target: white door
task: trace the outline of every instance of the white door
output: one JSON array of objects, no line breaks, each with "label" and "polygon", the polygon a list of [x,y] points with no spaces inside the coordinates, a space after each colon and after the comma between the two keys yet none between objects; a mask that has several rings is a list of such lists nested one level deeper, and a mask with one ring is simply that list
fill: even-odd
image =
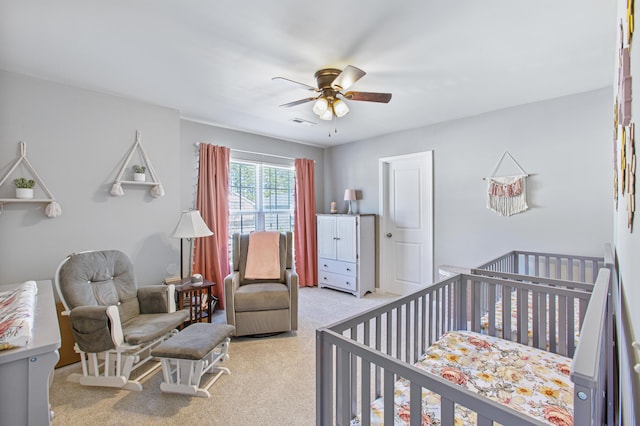
[{"label": "white door", "polygon": [[424,152],[380,159],[380,196],[381,226],[379,240],[381,245],[380,258],[381,291],[397,294],[405,294],[423,287],[433,282],[433,152]]}]

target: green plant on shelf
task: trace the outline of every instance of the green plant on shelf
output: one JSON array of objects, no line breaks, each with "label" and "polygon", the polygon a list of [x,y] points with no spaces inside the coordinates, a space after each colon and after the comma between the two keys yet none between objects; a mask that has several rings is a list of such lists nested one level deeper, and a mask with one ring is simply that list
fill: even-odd
[{"label": "green plant on shelf", "polygon": [[29,189],[34,188],[36,183],[35,180],[31,179],[28,180],[24,178],[18,178],[13,180],[14,183],[17,188]]},{"label": "green plant on shelf", "polygon": [[144,166],[138,165],[134,165],[132,166],[134,173],[140,173],[144,174],[146,170],[146,167]]}]

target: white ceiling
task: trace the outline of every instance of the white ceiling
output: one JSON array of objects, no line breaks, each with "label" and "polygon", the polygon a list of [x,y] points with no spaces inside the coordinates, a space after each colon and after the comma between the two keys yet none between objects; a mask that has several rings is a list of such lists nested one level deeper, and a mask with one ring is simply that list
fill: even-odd
[{"label": "white ceiling", "polygon": [[[0,69],[174,108],[185,118],[277,138],[321,146],[335,145],[517,105],[605,87],[612,84],[615,54],[616,2],[599,0],[484,1],[328,0],[313,2],[298,0],[201,0],[55,0],[0,0]],[[314,71],[327,67],[342,68],[351,63],[367,72],[350,90],[393,93],[390,104],[348,101],[351,113],[333,123],[319,120],[311,111],[312,102],[286,109],[278,105],[310,96],[303,87],[271,77],[280,76],[315,86]],[[294,117],[318,123],[310,127],[291,122]]]}]

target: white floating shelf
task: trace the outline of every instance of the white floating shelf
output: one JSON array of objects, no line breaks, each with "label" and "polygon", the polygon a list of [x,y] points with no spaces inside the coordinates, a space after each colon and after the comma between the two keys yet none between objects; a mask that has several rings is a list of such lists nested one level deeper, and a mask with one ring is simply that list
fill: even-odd
[{"label": "white floating shelf", "polygon": [[51,199],[28,199],[8,198],[2,198],[4,199],[0,199],[0,203],[13,203],[18,202],[22,203],[24,202],[43,203],[48,203],[52,201]]},{"label": "white floating shelf", "polygon": [[157,182],[150,182],[132,181],[122,181],[122,180],[118,182],[122,184],[129,184],[147,186],[152,186],[160,184]]}]

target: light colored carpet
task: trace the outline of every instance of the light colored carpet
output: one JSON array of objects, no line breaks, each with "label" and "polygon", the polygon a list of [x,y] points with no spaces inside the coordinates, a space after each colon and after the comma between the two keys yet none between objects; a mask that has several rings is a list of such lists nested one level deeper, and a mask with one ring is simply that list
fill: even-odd
[{"label": "light colored carpet", "polygon": [[[299,290],[299,330],[265,338],[234,338],[229,349],[230,359],[223,364],[231,370],[231,375],[223,375],[210,389],[211,397],[207,399],[182,395],[162,393],[159,388],[162,378],[161,370],[144,380],[142,392],[83,386],[66,381],[68,374],[82,372],[79,363],[57,369],[50,391],[50,402],[55,415],[52,425],[214,425],[315,425],[315,329],[394,299],[397,296],[374,293],[359,299],[349,294],[331,290],[306,287]],[[224,322],[224,311],[214,313],[214,322]]]}]

